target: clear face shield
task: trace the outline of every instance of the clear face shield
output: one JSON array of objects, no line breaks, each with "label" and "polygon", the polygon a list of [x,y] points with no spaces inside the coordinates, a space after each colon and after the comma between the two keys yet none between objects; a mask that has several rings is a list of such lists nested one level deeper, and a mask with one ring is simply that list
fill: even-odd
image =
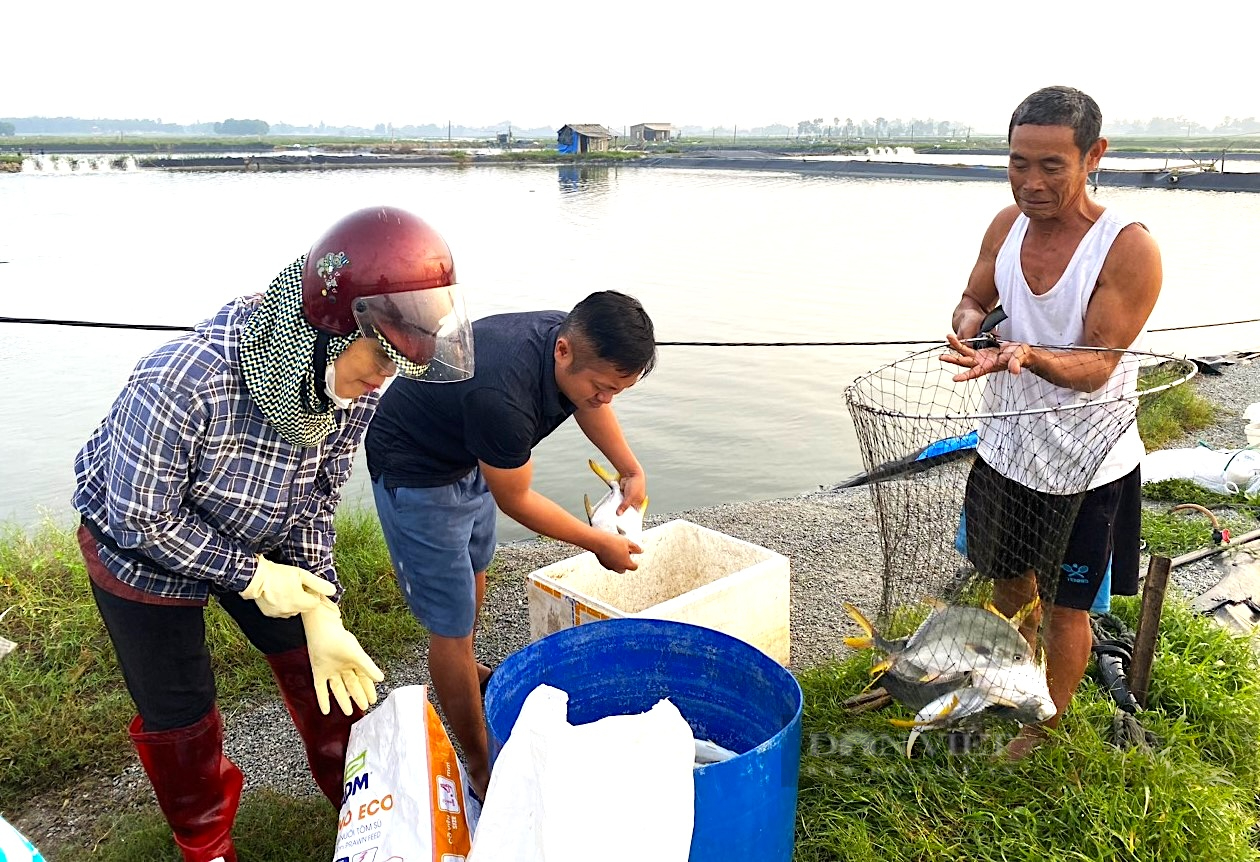
[{"label": "clear face shield", "polygon": [[377,341],[396,366],[400,375],[428,382],[454,382],[470,378],[474,371],[473,337],[462,294],[457,286],[361,297],[353,303],[353,313],[360,330],[364,335]]}]

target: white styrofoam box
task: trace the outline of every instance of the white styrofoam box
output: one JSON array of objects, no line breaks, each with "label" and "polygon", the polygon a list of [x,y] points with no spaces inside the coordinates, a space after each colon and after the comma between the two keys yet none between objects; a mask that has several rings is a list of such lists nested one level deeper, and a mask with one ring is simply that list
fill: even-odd
[{"label": "white styrofoam box", "polygon": [[586,552],[531,572],[526,581],[532,641],[561,629],[604,618],[641,617],[690,623],[715,629],[752,644],[785,666],[790,661],[790,565],[787,556],[681,519],[645,530],[639,543],[645,553],[636,557],[638,569],[620,574],[603,569],[593,553]]}]

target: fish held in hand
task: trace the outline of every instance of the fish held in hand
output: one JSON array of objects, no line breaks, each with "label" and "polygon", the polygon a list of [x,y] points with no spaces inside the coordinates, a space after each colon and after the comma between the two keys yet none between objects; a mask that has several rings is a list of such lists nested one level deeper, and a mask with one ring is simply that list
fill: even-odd
[{"label": "fish held in hand", "polygon": [[643,530],[643,518],[649,500],[645,497],[640,506],[628,508],[618,516],[617,511],[623,504],[624,498],[620,485],[620,476],[609,472],[593,460],[588,460],[588,464],[593,472],[608,486],[608,492],[593,507],[588,495],[584,495],[584,502],[589,524],[596,529],[624,536],[636,543],[640,542]]}]

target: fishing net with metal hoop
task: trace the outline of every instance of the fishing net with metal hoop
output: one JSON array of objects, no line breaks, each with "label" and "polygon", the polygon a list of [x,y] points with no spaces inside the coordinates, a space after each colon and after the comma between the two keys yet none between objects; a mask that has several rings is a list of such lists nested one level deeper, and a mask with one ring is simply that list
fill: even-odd
[{"label": "fishing net with metal hoop", "polygon": [[1040,348],[1059,352],[1062,364],[1090,363],[1105,382],[1089,393],[1056,385],[1026,370],[1016,375],[1004,370],[960,382],[953,379],[962,369],[940,359],[950,348],[944,345],[917,352],[863,375],[846,389],[846,399],[857,433],[881,541],[883,573],[879,608],[850,610],[861,623],[874,610],[873,637],[849,640],[881,648],[887,656],[879,665],[889,682],[905,684],[894,696],[917,709],[942,692],[956,691],[988,673],[1004,674],[1010,663],[1036,663],[1041,627],[1063,578],[1074,581],[1087,575],[1063,571],[1064,554],[1085,492],[1116,477],[1108,453],[1141,445],[1135,426],[1138,399],[1190,379],[1197,369],[1189,360],[1136,352],[1087,348]]}]

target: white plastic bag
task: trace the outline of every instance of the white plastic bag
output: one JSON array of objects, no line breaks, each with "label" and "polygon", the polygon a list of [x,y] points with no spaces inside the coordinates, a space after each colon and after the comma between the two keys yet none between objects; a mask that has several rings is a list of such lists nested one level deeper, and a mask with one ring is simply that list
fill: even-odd
[{"label": "white plastic bag", "polygon": [[31,842],[0,816],[0,862],[44,862],[44,858]]},{"label": "white plastic bag", "polygon": [[1188,479],[1207,489],[1218,493],[1233,494],[1242,491],[1252,495],[1260,491],[1260,450],[1246,449],[1213,449],[1205,446],[1182,449],[1158,450],[1146,455],[1141,464],[1141,475],[1143,483],[1176,478]]},{"label": "white plastic bag", "polygon": [[467,857],[481,807],[468,791],[467,777],[438,716],[428,699],[426,686],[407,686],[393,690],[386,699],[352,726],[347,752],[344,795],[333,862],[429,862],[463,862]]},{"label": "white plastic bag", "polygon": [[673,704],[664,699],[644,714],[608,717],[577,727],[567,721],[568,694],[544,684],[530,693],[495,764],[470,862],[687,862],[694,823],[694,777],[695,742],[690,727]]}]

